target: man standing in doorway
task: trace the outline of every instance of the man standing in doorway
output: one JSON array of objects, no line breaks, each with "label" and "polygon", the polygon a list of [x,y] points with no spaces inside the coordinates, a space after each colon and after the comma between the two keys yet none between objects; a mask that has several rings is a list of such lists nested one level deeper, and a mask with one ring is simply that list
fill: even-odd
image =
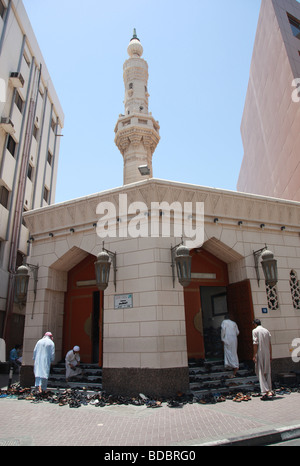
[{"label": "man standing in doorway", "polygon": [[255,364],[255,370],[256,374],[259,379],[260,387],[263,400],[267,399],[273,396],[272,390],[271,371],[272,350],[271,341],[271,335],[269,331],[261,325],[261,321],[258,319],[254,319],[253,324],[255,327],[252,332],[253,340],[253,360]]},{"label": "man standing in doorway", "polygon": [[38,341],[35,346],[33,355],[34,363],[35,385],[38,389],[40,393],[46,390],[50,371],[51,364],[54,360],[55,356],[55,346],[53,340],[53,336],[51,332],[46,332],[43,338]]},{"label": "man standing in doorway", "polygon": [[224,364],[225,368],[232,368],[234,377],[239,368],[239,362],[237,353],[237,349],[238,343],[237,338],[239,334],[239,330],[237,325],[234,321],[230,320],[228,315],[225,315],[224,319],[221,325],[221,339],[224,345]]}]

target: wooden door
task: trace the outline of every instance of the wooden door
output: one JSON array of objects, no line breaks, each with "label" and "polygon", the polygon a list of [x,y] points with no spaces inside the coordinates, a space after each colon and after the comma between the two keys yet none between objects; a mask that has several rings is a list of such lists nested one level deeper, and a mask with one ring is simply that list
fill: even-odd
[{"label": "wooden door", "polygon": [[80,346],[80,353],[81,361],[86,363],[97,362],[102,366],[102,331],[103,309],[103,292],[99,292],[95,283],[94,256],[89,256],[68,272],[68,289],[65,295],[64,318],[63,343],[63,351],[62,358],[64,359],[66,353],[76,345]]},{"label": "wooden door", "polygon": [[244,281],[228,285],[227,290],[227,303],[229,316],[237,323],[240,333],[238,339],[238,355],[240,361],[248,361],[252,360],[253,356],[252,331],[252,324],[254,317],[252,297],[251,287],[249,279]]},{"label": "wooden door", "polygon": [[206,251],[202,249],[197,251],[193,250],[191,253],[192,257],[192,279],[190,285],[184,289],[185,320],[186,324],[187,346],[188,358],[204,359],[205,355],[202,312],[206,312],[202,308],[201,304],[200,289],[201,286],[206,286],[219,287],[228,285],[228,275],[227,264]]}]

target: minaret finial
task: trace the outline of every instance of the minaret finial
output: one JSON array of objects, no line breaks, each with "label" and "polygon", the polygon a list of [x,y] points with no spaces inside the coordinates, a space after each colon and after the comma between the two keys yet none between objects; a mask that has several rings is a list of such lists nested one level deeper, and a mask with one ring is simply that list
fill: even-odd
[{"label": "minaret finial", "polygon": [[139,40],[136,33],[136,28],[134,28],[133,31],[133,36],[131,40],[135,39]]}]

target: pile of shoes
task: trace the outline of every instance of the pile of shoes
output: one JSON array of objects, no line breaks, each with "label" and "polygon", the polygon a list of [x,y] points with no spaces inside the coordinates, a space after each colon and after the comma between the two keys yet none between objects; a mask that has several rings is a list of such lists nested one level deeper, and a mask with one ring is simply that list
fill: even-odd
[{"label": "pile of shoes", "polygon": [[63,389],[52,389],[41,393],[33,388],[23,388],[18,384],[14,384],[8,389],[0,389],[0,398],[14,398],[20,400],[27,400],[33,403],[48,402],[56,404],[59,406],[68,406],[71,408],[78,408],[81,406],[90,405],[96,407],[102,407],[116,405],[123,405],[144,406],[148,408],[160,408],[164,403],[171,408],[181,408],[186,404],[191,404],[195,403],[202,404],[213,404],[231,400],[235,402],[249,401],[254,397],[260,396],[262,400],[267,399],[274,399],[275,396],[287,395],[293,392],[300,393],[300,385],[290,387],[279,385],[275,383],[273,392],[267,397],[263,397],[256,387],[251,393],[247,391],[243,392],[237,389],[234,391],[210,391],[205,394],[199,394],[191,392],[187,394],[178,392],[176,396],[163,398],[164,397],[150,397],[140,393],[134,397],[108,394],[104,391],[89,391],[86,389],[77,389],[73,388]]}]

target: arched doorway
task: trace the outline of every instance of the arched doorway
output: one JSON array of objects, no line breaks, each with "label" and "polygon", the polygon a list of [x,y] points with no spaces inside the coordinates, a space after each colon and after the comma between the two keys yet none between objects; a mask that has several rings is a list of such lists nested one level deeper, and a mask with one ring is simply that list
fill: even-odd
[{"label": "arched doorway", "polygon": [[97,363],[102,367],[102,337],[103,315],[103,293],[98,290],[96,286],[94,263],[96,259],[94,255],[89,255],[83,260],[68,272],[68,280],[67,291],[65,295],[63,338],[63,359],[67,352],[75,345],[80,346],[80,351],[81,361],[85,363]]},{"label": "arched doorway", "polygon": [[[201,249],[192,251],[192,280],[190,285],[184,289],[184,296],[186,324],[188,358],[205,359],[210,357],[220,349],[220,338],[214,338],[218,331],[222,317],[220,307],[224,300],[224,292],[226,294],[226,288],[228,284],[228,277],[227,264],[201,248]],[[218,304],[218,309],[215,308]]]},{"label": "arched doorway", "polygon": [[188,359],[219,359],[223,357],[223,347],[220,337],[220,327],[226,313],[237,323],[240,331],[238,346],[239,360],[252,360],[252,323],[254,316],[250,281],[246,280],[238,283],[229,284],[228,270],[227,263],[216,257],[205,249],[201,248],[191,251],[192,259],[192,280],[189,286],[184,289],[184,296]]}]

